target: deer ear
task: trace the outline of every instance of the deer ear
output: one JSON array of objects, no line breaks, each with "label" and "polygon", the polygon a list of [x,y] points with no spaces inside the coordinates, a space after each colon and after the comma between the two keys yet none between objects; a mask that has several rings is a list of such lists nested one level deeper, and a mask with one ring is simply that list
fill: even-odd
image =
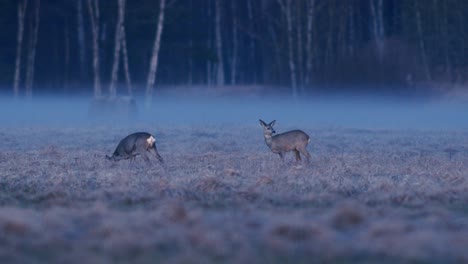
[{"label": "deer ear", "polygon": [[268,125],[265,123],[265,122],[260,119],[259,120],[260,124],[264,127]]},{"label": "deer ear", "polygon": [[270,122],[269,126],[274,126],[274,125],[276,121],[277,120],[272,120],[274,121]]}]

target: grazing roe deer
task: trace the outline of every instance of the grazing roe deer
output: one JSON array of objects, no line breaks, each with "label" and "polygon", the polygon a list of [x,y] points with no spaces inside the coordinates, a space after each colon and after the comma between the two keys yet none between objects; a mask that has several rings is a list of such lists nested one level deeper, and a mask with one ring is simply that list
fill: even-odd
[{"label": "grazing roe deer", "polygon": [[152,134],[144,132],[138,132],[129,135],[120,141],[111,158],[107,154],[106,157],[108,160],[117,161],[124,159],[134,159],[137,155],[141,155],[146,162],[150,161],[148,157],[147,153],[152,152],[161,163],[165,162],[159,154],[157,150],[155,142],[156,142],[155,138]]},{"label": "grazing roe deer", "polygon": [[281,134],[273,135],[277,132],[273,129],[276,119],[268,124],[261,120],[259,121],[264,130],[264,136],[266,145],[270,148],[272,152],[279,155],[283,160],[285,152],[294,151],[296,159],[296,161],[301,161],[300,153],[305,156],[308,163],[310,160],[310,155],[307,150],[307,146],[310,141],[310,137],[304,132],[300,130],[295,130],[289,131]]}]

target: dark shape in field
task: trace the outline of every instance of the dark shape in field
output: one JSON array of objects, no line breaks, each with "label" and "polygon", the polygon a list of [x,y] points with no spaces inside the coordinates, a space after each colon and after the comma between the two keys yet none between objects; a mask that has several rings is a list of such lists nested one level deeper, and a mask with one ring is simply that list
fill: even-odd
[{"label": "dark shape in field", "polygon": [[150,161],[147,153],[150,152],[154,154],[158,160],[162,163],[164,162],[162,158],[159,154],[156,147],[156,142],[155,138],[152,134],[145,132],[138,132],[129,135],[120,141],[116,149],[111,157],[106,155],[107,160],[118,161],[124,159],[134,159],[137,155],[141,155],[146,162]]},{"label": "dark shape in field", "polygon": [[460,151],[454,148],[450,147],[445,149],[444,148],[444,152],[448,154],[449,160],[452,160],[452,157],[458,153],[460,152]]},{"label": "dark shape in field", "polygon": [[304,132],[300,130],[295,130],[289,131],[281,134],[273,135],[277,132],[273,129],[276,119],[268,124],[261,120],[259,121],[264,130],[265,142],[272,152],[279,155],[282,160],[285,152],[294,151],[296,159],[296,161],[301,161],[300,153],[305,156],[308,163],[310,160],[310,155],[307,150],[307,146],[310,141],[310,137]]},{"label": "dark shape in field", "polygon": [[97,119],[120,119],[127,120],[131,121],[136,119],[138,115],[136,100],[132,97],[127,96],[113,97],[103,97],[94,98],[91,102],[89,110],[89,117]]}]

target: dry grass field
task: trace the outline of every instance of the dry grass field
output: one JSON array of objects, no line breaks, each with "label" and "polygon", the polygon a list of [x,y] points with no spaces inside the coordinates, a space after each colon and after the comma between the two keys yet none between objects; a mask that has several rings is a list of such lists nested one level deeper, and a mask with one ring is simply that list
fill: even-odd
[{"label": "dry grass field", "polygon": [[[468,263],[468,131],[461,129],[438,130],[424,129],[361,129],[300,127],[312,137],[309,149],[313,159],[309,165],[296,163],[291,152],[282,163],[278,156],[271,153],[263,141],[262,130],[255,118],[250,125],[212,124],[163,126],[150,122],[128,126],[78,125],[56,126],[52,125],[4,126],[0,128],[0,263],[305,263]],[[139,157],[134,161],[111,162],[104,159],[105,154],[111,154],[121,138],[134,131],[147,131],[156,134],[158,148],[166,163],[163,167],[155,159],[148,165]],[[284,126],[276,129],[281,132],[289,128]]]}]

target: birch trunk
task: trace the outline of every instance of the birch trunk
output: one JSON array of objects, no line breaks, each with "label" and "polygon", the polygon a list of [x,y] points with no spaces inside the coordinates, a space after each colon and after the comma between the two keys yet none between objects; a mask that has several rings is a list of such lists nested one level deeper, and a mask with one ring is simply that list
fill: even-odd
[{"label": "birch trunk", "polygon": [[332,62],[334,56],[333,55],[335,50],[333,47],[333,43],[334,45],[333,39],[335,31],[335,12],[334,7],[335,6],[331,7],[332,6],[328,7],[328,25],[329,23],[328,29],[326,33],[326,42],[327,44],[325,48],[324,60],[324,64],[329,66]]},{"label": "birch trunk", "polygon": [[348,54],[352,56],[354,55],[354,51],[355,33],[355,25],[354,10],[354,6],[352,2],[350,2],[349,1],[347,10],[349,19],[349,24],[348,43],[347,47],[348,45],[347,51],[348,49]]},{"label": "birch trunk", "polygon": [[[467,29],[466,28],[466,18],[464,10],[460,8],[457,13],[458,27],[460,32],[462,32]],[[462,69],[458,69],[457,78],[458,78],[458,82],[468,85],[468,69],[464,72]],[[468,46],[466,42],[466,38],[461,38],[461,46],[460,44],[461,49],[459,53],[460,58],[467,58],[467,48]]]},{"label": "birch trunk", "polygon": [[[279,39],[278,34],[275,29],[273,20],[272,22],[271,20],[269,24],[268,22],[268,29],[270,36],[272,44],[273,42],[274,57],[275,67],[278,73],[277,75],[280,75],[280,71],[282,71],[282,63],[281,52],[281,48],[279,44]],[[271,81],[271,76],[270,79]]]},{"label": "birch trunk", "polygon": [[99,54],[99,31],[100,33],[99,24],[100,17],[99,12],[99,5],[98,0],[87,0],[89,13],[91,24],[92,35],[93,43],[93,62],[94,84],[94,97],[101,97],[100,77]]},{"label": "birch trunk", "polygon": [[85,37],[85,33],[83,17],[83,6],[82,0],[78,0],[76,1],[77,5],[77,33],[78,47],[79,63],[80,79],[84,79],[86,71],[86,54]]},{"label": "birch trunk", "polygon": [[193,41],[192,36],[189,41],[189,46],[190,52],[188,64],[189,64],[188,67],[188,85],[191,86],[193,85],[193,51],[192,53],[193,47]]},{"label": "birch trunk", "polygon": [[217,72],[216,81],[218,86],[220,87],[224,86],[225,82],[224,73],[224,61],[222,52],[223,48],[222,46],[221,25],[221,1],[223,0],[214,0],[216,1],[215,12],[215,36],[216,40],[217,62]]},{"label": "birch trunk", "polygon": [[297,52],[297,81],[301,91],[301,93],[304,93],[303,76],[304,78],[303,65],[304,58],[303,55],[303,35],[302,16],[301,14],[302,10],[302,6],[300,0],[294,3],[296,3],[296,13],[295,11],[296,16],[293,18],[295,22],[296,28],[296,32],[297,38],[296,36]]},{"label": "birch trunk", "polygon": [[133,91],[131,79],[129,68],[128,58],[128,54],[126,40],[125,26],[123,24],[122,29],[122,51],[125,76],[128,93],[131,96],[133,93]]},{"label": "birch trunk", "polygon": [[237,80],[236,78],[237,76],[237,71],[236,73],[237,67],[238,37],[238,31],[237,26],[238,28],[237,19],[237,10],[236,6],[235,1],[231,1],[231,5],[232,19],[233,19],[232,24],[232,48],[231,69],[231,85],[235,85]]},{"label": "birch trunk", "polygon": [[115,40],[114,57],[112,70],[111,75],[111,82],[109,88],[109,93],[110,97],[115,97],[117,93],[116,90],[116,84],[118,76],[118,72],[120,63],[120,58],[122,42],[123,28],[124,21],[125,15],[124,16],[125,8],[125,0],[118,0],[118,18],[116,28],[115,36]]},{"label": "birch trunk", "polygon": [[293,97],[296,98],[297,96],[297,86],[296,71],[296,67],[294,59],[293,44],[293,32],[292,23],[291,4],[292,0],[278,0],[279,5],[280,4],[283,14],[285,15],[287,27],[288,50],[288,56],[290,76],[291,80],[292,92]]},{"label": "birch trunk", "polygon": [[423,37],[423,33],[421,19],[420,8],[418,3],[420,2],[416,1],[415,2],[416,22],[419,44],[419,48],[421,53],[421,57],[423,65],[424,72],[425,78],[428,81],[432,80],[431,79],[430,71],[429,70],[427,61],[427,57],[424,38]]},{"label": "birch trunk", "polygon": [[446,41],[443,41],[444,56],[445,68],[445,72],[448,76],[448,81],[451,82],[453,81],[452,67],[450,66],[452,65],[449,53],[449,38],[450,40],[449,32],[448,17],[449,15],[447,11],[447,1],[442,1],[443,7],[442,24],[443,30],[442,30],[444,38],[442,38]]},{"label": "birch trunk", "polygon": [[312,74],[313,56],[312,32],[313,28],[313,22],[315,6],[315,0],[309,0],[311,1],[307,1],[307,22],[306,43],[306,64],[305,83],[306,85],[310,85],[311,81],[310,75]]},{"label": "birch trunk", "polygon": [[157,70],[160,45],[164,22],[165,4],[165,0],[160,0],[159,13],[155,39],[154,43],[153,48],[149,71],[147,80],[146,91],[146,106],[150,106],[152,102],[152,98],[153,88],[154,87]]},{"label": "birch trunk", "polygon": [[[212,62],[211,58],[207,59],[206,66],[206,83],[210,88],[213,82],[212,66]],[[212,29],[211,27],[207,29],[207,34],[206,45],[207,47],[211,52],[212,48]],[[212,13],[211,1],[208,1],[208,5],[206,9],[206,14],[208,19],[211,19]],[[211,25],[211,24],[212,23],[208,24]]]},{"label": "birch trunk", "polygon": [[34,19],[32,27],[28,58],[27,70],[26,75],[26,96],[31,98],[32,94],[32,88],[34,79],[35,61],[36,50],[37,44],[38,34],[40,19],[40,0],[36,0],[36,3],[34,13]]},{"label": "birch trunk", "polygon": [[21,68],[22,47],[23,41],[24,32],[25,14],[26,9],[27,5],[27,0],[25,0],[21,2],[18,2],[18,22],[17,41],[15,67],[14,79],[14,83],[13,88],[14,96],[16,99],[19,95],[19,87]]},{"label": "birch trunk", "polygon": [[[383,54],[384,50],[384,39],[385,31],[384,33],[383,12],[383,0],[374,0],[370,0],[371,13],[373,25],[373,33],[377,48],[379,59],[382,59]],[[377,5],[375,2],[377,1]]]},{"label": "birch trunk", "polygon": [[64,39],[64,64],[65,64],[64,71],[64,84],[63,82],[65,92],[68,91],[68,87],[70,59],[70,38],[68,21],[65,26]]},{"label": "birch trunk", "polygon": [[[189,64],[188,67],[188,84],[190,87],[193,83],[193,33],[193,24],[192,20],[190,20],[189,37],[189,51],[190,49],[188,64]],[[190,14],[193,15],[193,0],[190,0],[189,3],[190,10]]]},{"label": "birch trunk", "polygon": [[347,44],[348,39],[347,36],[348,26],[347,28],[348,22],[348,15],[347,8],[346,4],[341,4],[338,12],[342,14],[338,20],[337,37],[337,45],[336,50],[337,48],[336,54],[341,57],[347,54],[347,48],[348,48]]},{"label": "birch trunk", "polygon": [[381,43],[381,47],[383,52],[384,47],[385,31],[383,15],[383,0],[378,0],[378,8],[377,12],[379,24],[378,31],[379,35],[379,39]]},{"label": "birch trunk", "polygon": [[[252,68],[251,67],[252,80],[255,85],[257,81],[257,79],[256,72],[254,68],[255,66],[255,45],[255,40],[253,37],[249,38],[248,49],[249,55],[250,61],[249,59],[249,64]],[[247,11],[248,19],[249,29],[251,32],[255,32],[254,28],[252,0],[247,0]]]}]

